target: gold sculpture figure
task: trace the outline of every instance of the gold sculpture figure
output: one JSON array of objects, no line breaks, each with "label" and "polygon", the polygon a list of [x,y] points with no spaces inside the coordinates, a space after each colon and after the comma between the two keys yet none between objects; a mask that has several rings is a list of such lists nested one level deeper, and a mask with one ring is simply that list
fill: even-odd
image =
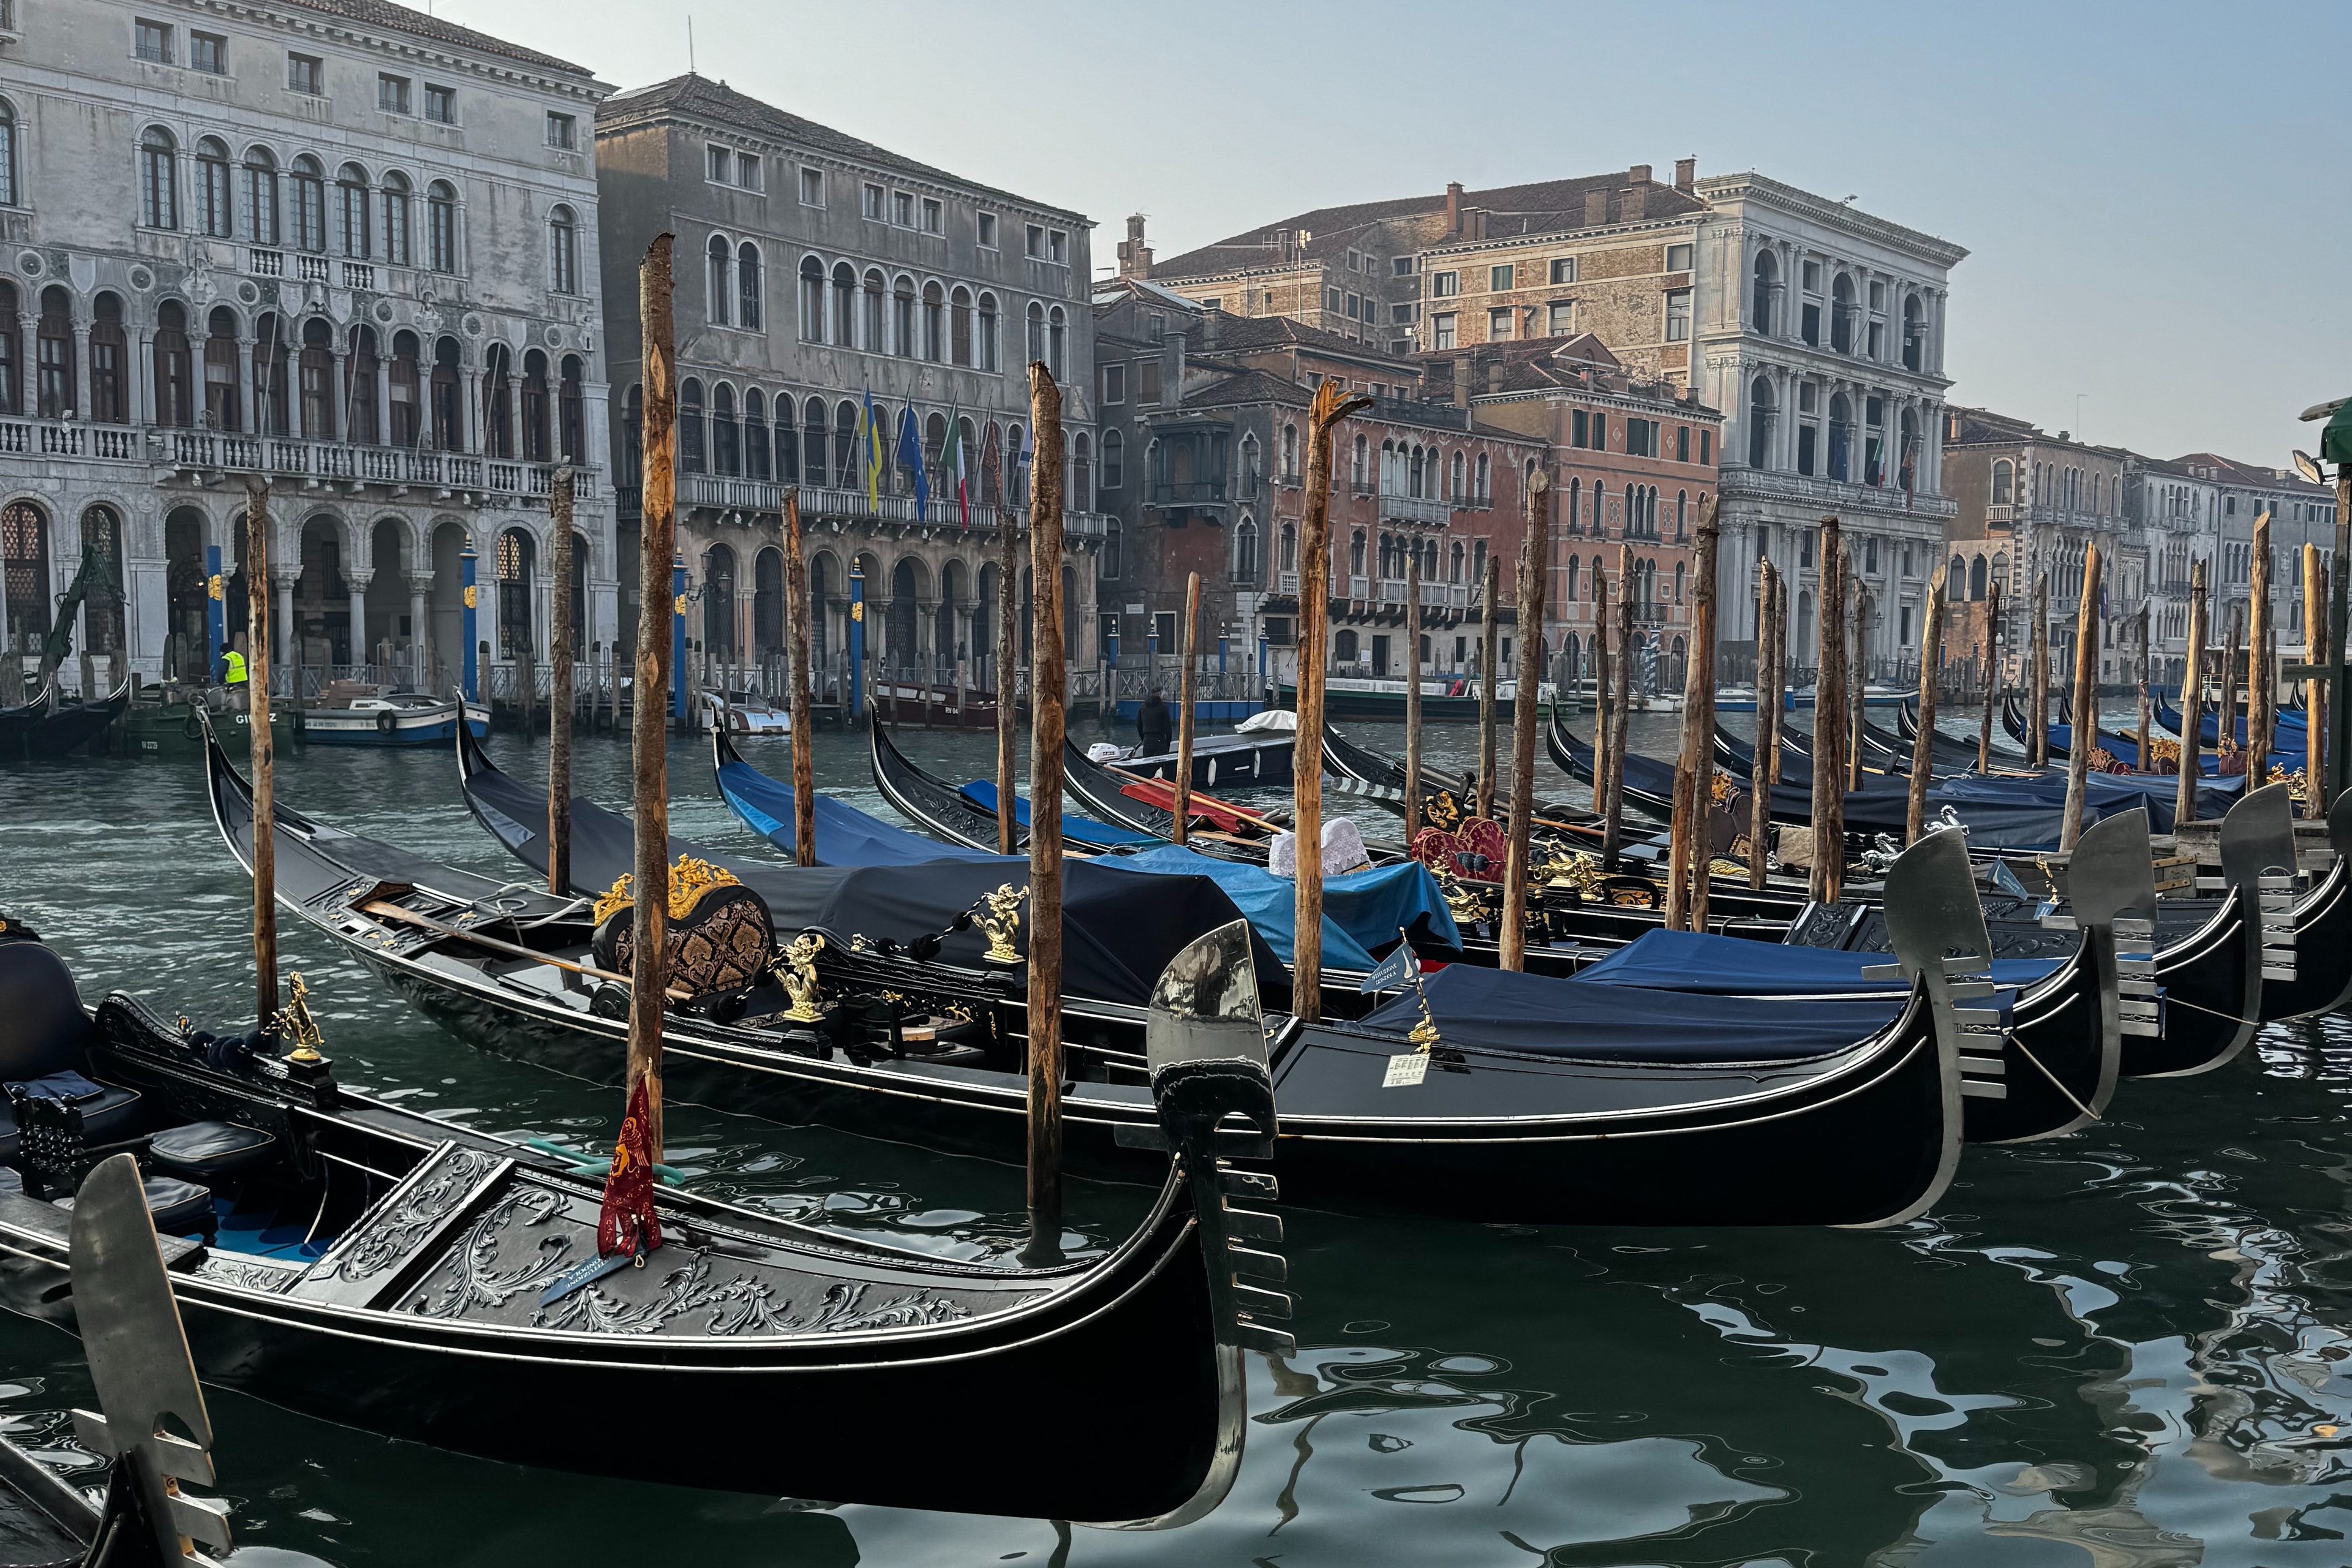
[{"label": "gold sculpture figure", "polygon": [[983,959],[990,963],[1016,966],[1024,961],[1013,943],[1019,928],[1019,907],[1030,891],[1025,886],[1016,891],[1008,882],[988,895],[969,911],[972,926],[986,938],[988,945]]},{"label": "gold sculpture figure", "polygon": [[[709,889],[734,884],[739,880],[730,871],[683,853],[669,871],[667,908],[669,919],[683,920]],[[593,920],[599,926],[614,912],[630,906],[633,900],[633,874],[623,874],[593,905]]]},{"label": "gold sculpture figure", "polygon": [[304,1063],[314,1063],[321,1060],[322,1037],[307,1005],[309,989],[301,973],[294,971],[289,976],[289,996],[288,1004],[269,1019],[270,1031],[292,1041],[294,1048],[287,1054],[287,1060]]},{"label": "gold sculpture figure", "polygon": [[780,1016],[787,1021],[806,1023],[820,1021],[824,1015],[818,1003],[820,994],[815,965],[816,955],[825,944],[821,933],[808,932],[796,938],[782,951],[772,973],[790,998],[791,1005]]}]

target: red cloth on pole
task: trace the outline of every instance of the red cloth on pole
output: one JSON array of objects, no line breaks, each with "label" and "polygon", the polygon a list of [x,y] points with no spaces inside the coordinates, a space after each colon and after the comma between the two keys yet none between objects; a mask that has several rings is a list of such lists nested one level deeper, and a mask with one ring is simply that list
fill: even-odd
[{"label": "red cloth on pole", "polygon": [[655,1174],[649,1151],[649,1110],[645,1082],[641,1079],[631,1092],[600,1211],[597,1237],[599,1256],[636,1256],[641,1247],[647,1254],[660,1247],[662,1239],[654,1201]]}]

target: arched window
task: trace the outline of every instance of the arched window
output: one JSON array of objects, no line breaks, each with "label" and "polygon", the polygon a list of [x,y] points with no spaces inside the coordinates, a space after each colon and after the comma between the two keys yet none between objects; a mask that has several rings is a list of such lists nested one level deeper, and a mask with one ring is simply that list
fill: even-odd
[{"label": "arched window", "polygon": [[1093,470],[1090,438],[1085,432],[1078,432],[1073,441],[1069,503],[1074,510],[1093,510]]},{"label": "arched window", "polygon": [[834,300],[831,341],[839,346],[872,348],[875,344],[858,342],[856,319],[858,287],[856,274],[849,264],[845,261],[835,264],[832,276]]},{"label": "arched window", "polygon": [[2014,467],[2009,459],[1997,459],[1992,466],[1990,504],[2000,506],[2012,505]]},{"label": "arched window", "polygon": [[742,437],[743,473],[752,479],[764,481],[770,478],[770,453],[766,426],[765,398],[758,388],[749,388],[744,392]]},{"label": "arched window", "polygon": [[810,397],[804,405],[803,475],[806,482],[819,486],[830,483],[827,449],[829,409],[823,398]]},{"label": "arched window", "polygon": [[1254,584],[1259,580],[1258,530],[1255,521],[1245,513],[1235,527],[1234,540],[1232,575],[1238,584]]},{"label": "arched window", "polygon": [[801,437],[797,422],[797,406],[794,399],[789,394],[778,395],[773,403],[774,476],[782,483],[797,483],[801,476],[800,452]]},{"label": "arched window", "polygon": [[17,171],[17,124],[13,106],[4,99],[0,99],[0,205],[16,205],[20,202]]},{"label": "arched window", "polygon": [[121,297],[110,291],[95,297],[89,339],[90,394],[89,417],[99,423],[120,424],[128,422],[127,399],[128,349],[122,324]]},{"label": "arched window", "polygon": [[714,471],[723,475],[739,475],[741,470],[740,432],[735,420],[735,402],[733,389],[724,382],[712,387],[711,403]]},{"label": "arched window", "polygon": [[542,463],[550,461],[551,448],[548,362],[544,352],[535,348],[525,353],[521,394],[521,436],[522,456],[525,461]]},{"label": "arched window", "polygon": [[1045,313],[1043,304],[1032,300],[1027,312],[1026,362],[1033,363],[1043,361],[1045,355]]},{"label": "arched window", "polygon": [[397,172],[387,172],[380,189],[380,242],[383,259],[392,265],[404,267],[412,265],[411,227],[412,190],[408,177]]},{"label": "arched window", "polygon": [[207,137],[200,141],[196,148],[195,226],[200,234],[213,237],[230,237],[233,234],[234,216],[228,150],[218,139]]},{"label": "arched window", "polygon": [[721,235],[712,234],[707,244],[706,319],[711,325],[723,326],[730,324],[731,289],[730,242]]},{"label": "arched window", "polygon": [[[167,300],[159,304],[153,344],[154,402],[157,424],[186,428],[194,423],[190,340],[187,334],[186,307],[177,300]],[[6,331],[7,342],[0,345],[0,410],[13,412],[13,331]],[[0,308],[14,311],[13,289],[6,289],[7,298],[0,299]]]},{"label": "arched window", "polygon": [[1490,458],[1488,454],[1481,453],[1476,459],[1475,470],[1475,495],[1481,504],[1490,503],[1492,499]]},{"label": "arched window", "polygon": [[950,304],[950,360],[958,366],[972,365],[972,311],[971,292],[959,285],[951,293]]},{"label": "arched window", "polygon": [[346,406],[344,440],[373,446],[380,442],[378,395],[379,357],[375,330],[363,323],[354,326],[350,332],[348,367],[344,381]]},{"label": "arched window", "polygon": [[1961,594],[1967,582],[1967,567],[1964,559],[1956,553],[1950,561],[1947,575],[1948,593],[1956,597]]},{"label": "arched window", "polygon": [[764,331],[764,283],[761,254],[756,245],[747,240],[740,246],[737,258],[738,321],[744,330],[754,331]]},{"label": "arched window", "polygon": [[551,209],[549,226],[550,258],[550,285],[554,293],[575,294],[581,291],[581,280],[578,228],[574,211],[568,205],[560,205]]},{"label": "arched window", "polygon": [[1922,367],[1923,339],[1925,335],[1921,300],[1916,293],[1906,295],[1903,310],[1903,340],[1902,361],[1906,369],[1916,372]]},{"label": "arched window", "polygon": [[1104,490],[1119,490],[1123,486],[1123,465],[1124,437],[1118,429],[1105,431],[1102,437],[1100,489]]},{"label": "arched window", "polygon": [[244,158],[244,232],[252,245],[272,248],[281,243],[279,215],[278,165],[274,155],[266,146],[250,148]]},{"label": "arched window", "polygon": [[559,389],[559,438],[562,461],[576,465],[585,463],[583,366],[579,355],[566,355],[562,363]]},{"label": "arched window", "polygon": [[[857,408],[850,399],[845,399],[835,405],[834,440],[836,484],[845,489],[863,489],[858,474],[862,457],[857,439]],[[877,417],[879,432],[886,432],[894,427],[886,419]]]},{"label": "arched window", "polygon": [[1367,551],[1367,538],[1365,531],[1359,529],[1353,531],[1350,538],[1349,561],[1350,575],[1361,575],[1365,574]]},{"label": "arched window", "polygon": [[47,515],[30,500],[16,500],[0,509],[0,571],[5,571],[5,602],[11,652],[21,652],[38,644],[51,628],[53,593],[51,583]]},{"label": "arched window", "polygon": [[1286,424],[1282,435],[1281,451],[1282,479],[1285,483],[1296,482],[1299,475],[1298,456],[1298,432],[1296,424]]},{"label": "arched window", "polygon": [[926,420],[923,428],[923,452],[925,467],[929,478],[929,491],[934,498],[948,494],[951,487],[951,479],[942,471],[948,426],[944,415],[934,412]]},{"label": "arched window", "polygon": [[1286,572],[1296,572],[1297,568],[1297,542],[1295,524],[1285,522],[1282,527],[1279,537],[1280,561],[1280,570]]},{"label": "arched window", "polygon": [[1049,314],[1047,365],[1056,381],[1066,379],[1066,321],[1063,308],[1056,304]]},{"label": "arched window", "polygon": [[1673,602],[1676,604],[1684,603],[1685,593],[1685,563],[1680,560],[1675,563],[1673,584]]},{"label": "arched window", "polygon": [[[1769,380],[1759,375],[1751,384],[1748,425],[1748,467],[1760,470],[1768,468],[1774,408]],[[1764,263],[1769,260],[1769,254],[1759,257],[1759,280],[1764,275]]]},{"label": "arched window", "polygon": [[872,267],[866,270],[866,292],[857,302],[861,309],[861,318],[858,321],[858,347],[873,355],[889,352],[889,340],[882,336],[882,274]]},{"label": "arched window", "polygon": [[432,438],[438,449],[454,452],[466,450],[461,397],[460,349],[456,338],[445,336],[436,340],[429,382]]},{"label": "arched window", "polygon": [[63,417],[68,410],[79,410],[70,298],[64,288],[53,286],[42,290],[37,329],[37,416],[52,419]]},{"label": "arched window", "polygon": [[[1773,310],[1777,279],[1777,263],[1774,254],[1769,250],[1759,250],[1754,266],[1750,326],[1755,331],[1767,336],[1774,332]],[[1757,463],[1751,463],[1750,467],[1762,467]]]},{"label": "arched window", "polygon": [[347,163],[338,171],[337,188],[341,254],[349,258],[365,260],[371,257],[370,184],[365,171],[356,163]]},{"label": "arched window", "polygon": [[306,154],[297,158],[292,166],[292,212],[293,243],[298,249],[312,253],[323,253],[327,247],[326,199],[323,170],[317,159]]},{"label": "arched window", "polygon": [[492,343],[485,353],[481,384],[483,416],[483,450],[488,457],[511,459],[516,454],[516,440],[513,428],[514,395],[511,352],[504,343]]},{"label": "arched window", "polygon": [[509,528],[499,535],[496,557],[499,650],[502,657],[530,660],[534,656],[532,581],[536,549],[531,535],[519,528]]},{"label": "arched window", "polygon": [[436,181],[428,187],[428,267],[434,271],[455,274],[459,269],[457,227],[457,205],[454,188],[448,183]]},{"label": "arched window", "polygon": [[979,298],[976,352],[977,368],[984,372],[996,373],[1000,368],[997,300],[992,292],[982,292]]},{"label": "arched window", "polygon": [[1562,597],[1564,602],[1576,602],[1580,597],[1580,558],[1571,553],[1567,558],[1564,570]]},{"label": "arched window", "polygon": [[800,265],[799,311],[799,334],[802,341],[814,343],[824,341],[824,270],[822,263],[813,256],[804,258]]},{"label": "arched window", "polygon": [[1448,472],[1448,499],[1458,504],[1466,499],[1465,481],[1465,455],[1458,450],[1451,455]]},{"label": "arched window", "polygon": [[141,190],[141,224],[151,228],[170,229],[178,227],[176,181],[176,147],[171,133],[160,127],[150,127],[142,135],[140,145]]},{"label": "arched window", "polygon": [[938,282],[929,282],[923,287],[921,311],[922,358],[936,363],[943,359],[946,350],[943,292]]},{"label": "arched window", "polygon": [[241,412],[238,332],[238,323],[233,309],[218,305],[206,317],[206,335],[202,352],[203,396],[201,419],[205,428],[234,433],[240,428]]},{"label": "arched window", "polygon": [[895,282],[890,309],[891,331],[887,350],[898,357],[913,358],[917,355],[918,321],[915,288],[912,279],[901,274]]},{"label": "arched window", "polygon": [[1120,576],[1123,567],[1122,531],[1120,521],[1115,516],[1107,520],[1103,543],[1098,552],[1097,575],[1098,581],[1115,581]]},{"label": "arched window", "polygon": [[688,377],[680,384],[677,417],[677,460],[680,470],[687,473],[701,473],[707,470],[706,431],[704,422],[704,387],[699,379]]},{"label": "arched window", "polygon": [[1969,583],[1969,597],[1973,601],[1982,601],[1986,596],[1988,584],[1986,558],[1979,554],[1973,558],[1970,565]]}]

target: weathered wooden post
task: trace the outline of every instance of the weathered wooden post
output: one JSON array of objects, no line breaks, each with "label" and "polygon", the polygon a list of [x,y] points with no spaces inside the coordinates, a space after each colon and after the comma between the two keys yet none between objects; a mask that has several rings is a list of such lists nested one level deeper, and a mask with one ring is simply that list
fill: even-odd
[{"label": "weathered wooden post", "polygon": [[274,872],[274,755],[271,742],[269,682],[270,605],[268,489],[265,479],[248,489],[246,570],[247,628],[248,761],[255,802],[250,852],[253,878],[252,921],[258,1022],[265,1028],[278,1008],[278,971]]},{"label": "weathered wooden post", "polygon": [[1757,702],[1757,725],[1751,763],[1748,875],[1750,890],[1761,890],[1766,884],[1767,870],[1765,848],[1769,835],[1770,789],[1775,780],[1779,712],[1781,690],[1779,645],[1780,605],[1777,573],[1768,556],[1759,560]]},{"label": "weathered wooden post", "polygon": [[1843,766],[1840,752],[1843,744],[1842,710],[1845,697],[1844,659],[1845,634],[1839,519],[1828,515],[1820,524],[1818,643],[1811,786],[1812,861],[1809,879],[1809,897],[1818,902],[1835,902],[1842,895]]},{"label": "weathered wooden post", "polygon": [[551,893],[561,898],[570,890],[569,862],[574,701],[573,645],[575,612],[572,595],[574,471],[568,466],[559,469],[553,479],[550,500],[551,542],[551,686],[548,816],[548,883]]},{"label": "weathered wooden post", "polygon": [[1666,922],[1668,930],[1706,930],[1713,777],[1716,607],[1715,578],[1717,534],[1716,502],[1711,496],[1702,502],[1695,538],[1689,595],[1692,605],[1692,635],[1686,657],[1680,750],[1676,766],[1675,815],[1670,836]]},{"label": "weathered wooden post", "polygon": [[1926,799],[1932,772],[1932,740],[1934,736],[1942,630],[1948,591],[1948,565],[1938,564],[1931,579],[1926,608],[1921,649],[1918,725],[1912,755],[1907,794],[1906,843],[1916,843],[1924,827]]},{"label": "weathered wooden post", "polygon": [[2247,790],[2256,789],[2267,783],[2275,693],[2271,656],[2273,625],[2272,600],[2271,513],[2266,510],[2257,515],[2252,523],[2247,659],[2248,676],[2247,730]]},{"label": "weathered wooden post", "polygon": [[1421,592],[1421,554],[1417,547],[1412,553],[1408,567],[1408,614],[1406,630],[1407,686],[1405,706],[1405,749],[1404,817],[1407,847],[1422,828],[1421,772],[1423,754],[1420,645],[1422,620]]},{"label": "weathered wooden post", "polygon": [[1866,714],[1866,628],[1870,595],[1858,572],[1853,569],[1852,548],[1848,549],[1840,577],[1853,588],[1852,639],[1847,668],[1848,686],[1843,738],[1847,790],[1857,791],[1863,786],[1864,729]]},{"label": "weathered wooden post", "polygon": [[1995,693],[2000,684],[1999,674],[2001,582],[1996,577],[1990,588],[1983,644],[1985,652],[1985,689],[1983,692],[1979,741],[1979,770],[1981,774],[1990,772],[1990,754]]},{"label": "weathered wooden post", "polygon": [[1031,807],[1029,844],[1030,940],[1026,980],[1028,1161],[1027,1194],[1031,1232],[1025,1260],[1037,1267],[1061,1260],[1063,840],[1060,828],[1066,685],[1061,584],[1064,463],[1061,391],[1042,361],[1029,366],[1035,458],[1030,496],[1030,565],[1033,583]]},{"label": "weathered wooden post", "polygon": [[1302,507],[1298,635],[1296,647],[1297,712],[1294,755],[1294,823],[1296,866],[1293,1014],[1309,1022],[1319,1019],[1323,892],[1321,852],[1322,809],[1321,763],[1329,577],[1329,501],[1332,430],[1342,419],[1372,403],[1369,395],[1344,395],[1337,380],[1326,380],[1317,390],[1310,406],[1309,445]]},{"label": "weathered wooden post", "polygon": [[1543,631],[1549,563],[1549,478],[1539,467],[1527,477],[1523,508],[1523,535],[1516,575],[1518,637],[1514,708],[1514,771],[1510,789],[1499,965],[1506,970],[1524,969],[1528,908],[1536,734],[1543,667]]},{"label": "weathered wooden post", "polygon": [[2191,562],[2186,659],[2178,705],[2182,718],[2175,808],[2176,825],[2196,819],[2198,789],[2200,781],[2201,713],[2207,634],[2207,565],[2203,560]]},{"label": "weathered wooden post", "polygon": [[1499,650],[1499,573],[1497,557],[1489,554],[1482,585],[1481,679],[1479,697],[1479,767],[1476,816],[1492,819],[1494,812],[1497,760],[1496,725]]},{"label": "weathered wooden post", "polygon": [[[1613,708],[1611,620],[1608,581],[1596,558],[1592,585],[1593,624],[1591,656],[1595,669],[1595,706],[1593,729],[1592,810],[1605,816],[1612,765],[1611,745]],[[1612,843],[1604,847],[1604,856],[1614,858],[1614,847]]]},{"label": "weathered wooden post", "polygon": [[814,735],[811,712],[811,628],[802,526],[795,487],[784,494],[787,615],[791,660],[789,710],[794,805],[795,863],[805,868],[815,866],[814,758]]},{"label": "weathered wooden post", "polygon": [[[1014,673],[1018,645],[1017,634],[1018,530],[1015,509],[1009,504],[998,512],[1000,567],[997,650],[996,775],[999,855],[1012,856],[1017,840],[1015,809],[1015,759],[1018,683]],[[1060,776],[1060,758],[1051,759],[1056,780]],[[1032,477],[1032,505],[1035,482]]]},{"label": "weathered wooden post", "polygon": [[[2306,786],[2306,815],[2315,819],[2324,818],[2327,811],[2326,757],[2328,688],[2326,680],[2315,676],[2305,682]],[[2315,667],[2325,666],[2329,659],[2328,605],[2318,546],[2306,541],[2302,552],[2302,582],[2305,634],[2305,663]]]},{"label": "weathered wooden post", "polygon": [[1613,868],[1622,846],[1624,763],[1633,706],[1633,602],[1628,588],[1633,580],[1633,546],[1621,543],[1617,582],[1614,705],[1611,719],[1610,773],[1604,827],[1604,863]]},{"label": "weathered wooden post", "polygon": [[2144,773],[2150,771],[2152,741],[2152,720],[2150,689],[2150,611],[2145,602],[2137,616],[2137,771]]},{"label": "weathered wooden post", "polygon": [[636,642],[633,707],[634,844],[631,985],[625,1104],[633,1104],[640,1084],[646,1095],[648,1158],[657,1163],[663,1156],[663,1039],[667,987],[666,937],[668,882],[666,716],[662,696],[670,689],[674,603],[658,586],[672,580],[676,548],[674,434],[677,394],[672,297],[672,235],[663,232],[651,242],[639,272],[643,372],[640,582],[644,586]]},{"label": "weathered wooden post", "polygon": [[2074,699],[2060,849],[2071,853],[2082,831],[2091,754],[2096,744],[2098,708],[2097,689],[2099,632],[2098,613],[2102,558],[2095,541],[2086,547],[2083,587],[2078,607],[2074,669]]},{"label": "weathered wooden post", "polygon": [[2048,765],[2050,651],[2048,635],[2048,575],[2037,573],[2032,606],[2033,620],[2031,640],[2031,699],[2029,706],[2029,732],[2025,739],[2030,766],[2038,771]]},{"label": "weathered wooden post", "polygon": [[1178,724],[1174,811],[1171,838],[1181,846],[1187,842],[1192,787],[1192,772],[1195,726],[1194,709],[1197,666],[1197,632],[1201,583],[1200,574],[1195,571],[1188,574],[1183,625],[1181,639],[1181,663],[1179,678],[1180,711]]}]

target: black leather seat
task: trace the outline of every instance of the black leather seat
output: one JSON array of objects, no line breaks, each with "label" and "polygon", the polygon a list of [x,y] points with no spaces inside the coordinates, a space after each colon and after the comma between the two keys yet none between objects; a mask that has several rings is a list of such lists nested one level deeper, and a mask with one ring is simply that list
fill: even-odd
[{"label": "black leather seat", "polygon": [[168,1129],[151,1137],[148,1151],[152,1163],[161,1169],[209,1184],[270,1159],[276,1152],[276,1140],[268,1132],[227,1121],[205,1121]]},{"label": "black leather seat", "polygon": [[[0,943],[0,1083],[30,1083],[56,1074],[84,1072],[87,1065],[86,1048],[94,1027],[80,1001],[70,972],[54,951],[32,941]],[[86,1140],[94,1144],[116,1142],[136,1131],[142,1100],[135,1090],[107,1086],[96,1099],[79,1101]],[[0,1103],[0,1162],[14,1161],[19,1151],[14,1117]]]},{"label": "black leather seat", "polygon": [[[216,1234],[217,1218],[209,1187],[166,1174],[145,1177],[142,1184],[157,1232],[172,1236],[201,1235],[208,1238]],[[75,1200],[68,1196],[55,1200],[58,1208],[70,1211]]]}]

